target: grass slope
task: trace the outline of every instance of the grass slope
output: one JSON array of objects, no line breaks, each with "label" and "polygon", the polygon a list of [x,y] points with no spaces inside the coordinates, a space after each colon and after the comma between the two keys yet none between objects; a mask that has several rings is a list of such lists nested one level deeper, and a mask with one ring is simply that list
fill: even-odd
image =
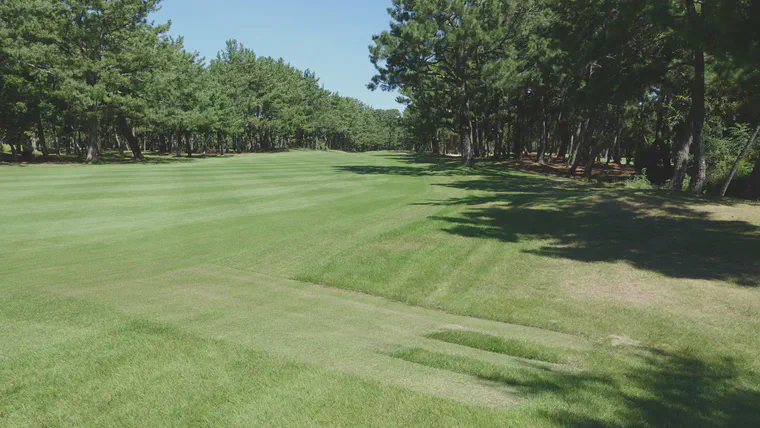
[{"label": "grass slope", "polygon": [[363,154],[296,152],[189,161],[165,159],[147,164],[9,166],[0,168],[3,234],[0,261],[0,425],[311,425],[550,425],[701,426],[750,425],[760,418],[760,263],[760,206],[687,199],[671,200],[657,193],[628,191],[521,173],[488,163],[469,169],[452,162],[391,153]]}]

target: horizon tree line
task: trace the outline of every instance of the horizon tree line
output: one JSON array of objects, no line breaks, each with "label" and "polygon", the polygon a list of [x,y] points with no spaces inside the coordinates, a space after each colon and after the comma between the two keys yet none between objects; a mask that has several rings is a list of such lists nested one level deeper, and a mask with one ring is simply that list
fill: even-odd
[{"label": "horizon tree line", "polygon": [[272,151],[290,148],[331,149],[357,151],[397,148],[401,145],[400,112],[396,110],[376,110],[357,100],[325,90],[312,70],[297,70],[282,59],[257,56],[254,51],[231,39],[211,61],[185,50],[182,37],[173,38],[168,35],[170,24],[154,24],[149,16],[158,9],[161,0],[1,0],[0,5],[0,139],[11,148],[11,161],[23,156],[28,159],[38,150],[43,157],[65,153],[93,163],[106,150],[129,151],[135,159],[142,159],[145,151],[179,154]]}]

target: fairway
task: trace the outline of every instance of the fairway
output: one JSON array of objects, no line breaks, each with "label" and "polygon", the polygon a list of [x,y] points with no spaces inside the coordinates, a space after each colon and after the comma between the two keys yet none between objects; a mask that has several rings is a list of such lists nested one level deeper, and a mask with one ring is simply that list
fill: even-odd
[{"label": "fairway", "polygon": [[457,161],[395,152],[359,153],[295,151],[199,159],[155,157],[138,164],[0,166],[1,243],[0,248],[0,426],[336,425],[627,426],[751,426],[760,419],[760,205],[631,190],[519,172],[489,161],[468,168]]}]

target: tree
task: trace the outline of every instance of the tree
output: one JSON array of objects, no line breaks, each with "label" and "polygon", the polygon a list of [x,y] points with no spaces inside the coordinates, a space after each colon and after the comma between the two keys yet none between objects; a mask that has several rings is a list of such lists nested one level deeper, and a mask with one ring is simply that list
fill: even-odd
[{"label": "tree", "polygon": [[257,56],[254,51],[233,40],[208,64],[196,54],[185,50],[181,36],[175,39],[166,35],[170,25],[157,25],[148,21],[149,14],[158,8],[159,0],[0,0],[0,138],[9,142],[14,153],[22,152],[31,160],[37,148],[48,156],[48,141],[54,140],[57,153],[75,154],[92,163],[104,150],[129,148],[135,160],[143,159],[143,150],[191,154],[210,151],[267,151],[295,147],[328,148],[332,146],[346,150],[363,150],[398,147],[402,139],[398,134],[401,113],[375,110],[357,100],[328,92],[310,70],[302,72],[281,59]]},{"label": "tree", "polygon": [[370,47],[371,59],[378,72],[369,87],[388,90],[405,89],[408,94],[424,91],[436,85],[428,82],[437,80],[446,85],[448,114],[458,129],[463,160],[468,165],[474,160],[473,144],[479,112],[475,103],[485,87],[484,74],[488,65],[503,59],[509,43],[519,33],[518,29],[523,18],[531,6],[530,2],[516,3],[492,0],[481,1],[455,0],[444,1],[430,0],[413,1],[409,0],[395,0],[389,12],[393,21],[390,30],[374,37],[375,45]]},{"label": "tree", "polygon": [[[23,134],[32,127],[36,130],[36,137],[44,156],[48,156],[44,122],[56,98],[56,91],[63,75],[61,68],[63,61],[55,46],[59,41],[55,32],[55,2],[43,0],[8,0],[0,4],[0,22],[5,23],[0,28],[0,106],[3,120],[0,126],[10,140],[27,140]],[[30,152],[32,148],[27,148],[23,152]]]},{"label": "tree", "polygon": [[169,27],[154,27],[147,20],[149,14],[156,10],[160,0],[63,0],[59,20],[62,24],[59,29],[62,51],[74,60],[67,63],[65,87],[67,99],[87,122],[88,144],[86,162],[96,161],[99,152],[100,120],[107,110],[129,104],[132,92],[127,88],[139,81],[138,72],[150,66],[144,60],[152,56],[146,54],[156,43],[156,37]]}]

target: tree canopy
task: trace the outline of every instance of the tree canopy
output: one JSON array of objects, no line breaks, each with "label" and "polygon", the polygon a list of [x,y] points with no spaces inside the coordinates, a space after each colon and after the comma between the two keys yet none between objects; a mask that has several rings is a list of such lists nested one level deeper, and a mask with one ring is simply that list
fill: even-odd
[{"label": "tree canopy", "polygon": [[[469,165],[478,157],[534,156],[538,163],[569,161],[571,175],[583,164],[585,176],[590,177],[597,159],[604,153],[609,161],[635,160],[638,170],[656,183],[678,191],[686,187],[698,194],[724,180],[748,138],[736,129],[760,123],[758,104],[758,3],[747,0],[600,1],[596,0],[394,0],[388,11],[392,20],[389,30],[375,36],[369,52],[377,70],[369,88],[400,91],[408,107],[407,130],[421,140],[414,146],[438,153],[441,133],[456,134],[455,149]],[[760,157],[760,150],[754,147],[741,163],[742,178],[735,186],[750,188],[748,195],[759,198],[760,182],[749,183],[750,159]],[[754,172],[760,177],[760,159]]]},{"label": "tree canopy", "polygon": [[30,156],[38,149],[46,157],[51,149],[76,155],[90,162],[109,149],[130,150],[136,159],[142,158],[144,149],[167,153],[270,151],[296,147],[358,151],[400,147],[400,112],[374,109],[355,99],[343,97],[324,88],[313,71],[296,69],[281,59],[257,56],[254,51],[231,39],[211,61],[186,50],[181,37],[173,38],[167,34],[171,24],[156,24],[148,18],[160,6],[160,0],[2,0],[0,5],[0,137],[15,154]]}]

